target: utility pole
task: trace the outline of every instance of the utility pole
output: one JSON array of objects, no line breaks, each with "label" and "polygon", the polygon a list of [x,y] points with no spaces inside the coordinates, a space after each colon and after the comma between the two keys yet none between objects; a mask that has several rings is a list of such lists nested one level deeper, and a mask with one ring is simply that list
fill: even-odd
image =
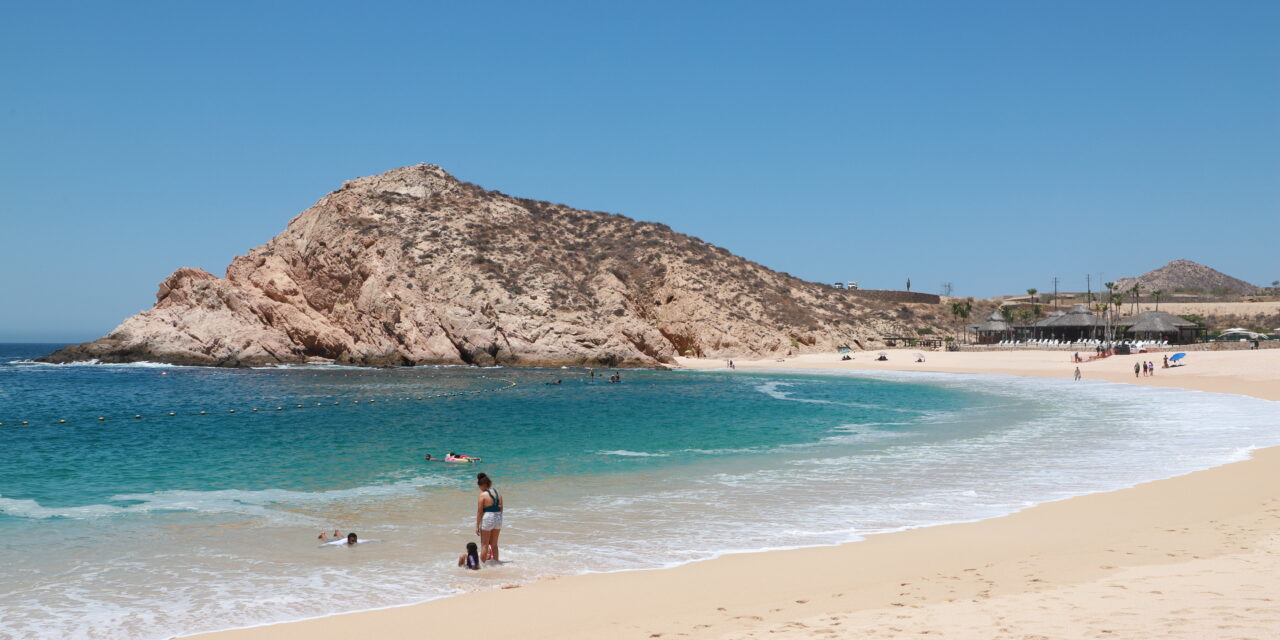
[{"label": "utility pole", "polygon": [[1059,279],[1056,275],[1054,278],[1053,276],[1054,290],[1054,310],[1057,311],[1058,309],[1058,287]]},{"label": "utility pole", "polygon": [[1087,301],[1090,307],[1093,301],[1091,290],[1091,278],[1090,274],[1086,274],[1087,292]]}]

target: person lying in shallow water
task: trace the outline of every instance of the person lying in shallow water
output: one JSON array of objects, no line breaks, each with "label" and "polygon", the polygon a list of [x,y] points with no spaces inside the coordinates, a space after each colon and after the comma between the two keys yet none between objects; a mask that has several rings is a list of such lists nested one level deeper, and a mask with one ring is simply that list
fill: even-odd
[{"label": "person lying in shallow water", "polygon": [[478,555],[478,548],[476,542],[469,542],[466,546],[466,552],[459,558],[457,566],[466,568],[470,570],[479,570],[481,565]]}]

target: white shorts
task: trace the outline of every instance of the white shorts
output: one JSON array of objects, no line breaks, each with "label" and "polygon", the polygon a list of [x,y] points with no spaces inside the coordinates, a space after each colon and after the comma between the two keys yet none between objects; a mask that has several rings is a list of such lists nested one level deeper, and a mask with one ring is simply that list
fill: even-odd
[{"label": "white shorts", "polygon": [[484,512],[482,518],[480,528],[483,531],[500,530],[502,527],[503,516],[502,512]]}]

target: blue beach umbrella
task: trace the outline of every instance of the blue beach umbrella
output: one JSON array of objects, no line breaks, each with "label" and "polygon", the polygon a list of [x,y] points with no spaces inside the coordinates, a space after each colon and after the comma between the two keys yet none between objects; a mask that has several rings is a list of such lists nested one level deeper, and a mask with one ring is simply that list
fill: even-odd
[{"label": "blue beach umbrella", "polygon": [[1173,355],[1170,359],[1171,362],[1176,362],[1186,356],[1186,354],[1181,352]]}]

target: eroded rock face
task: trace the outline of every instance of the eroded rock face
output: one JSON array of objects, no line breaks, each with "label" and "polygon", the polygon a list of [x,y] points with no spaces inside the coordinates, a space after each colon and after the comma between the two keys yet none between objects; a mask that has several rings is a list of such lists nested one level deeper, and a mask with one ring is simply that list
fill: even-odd
[{"label": "eroded rock face", "polygon": [[470,364],[646,366],[669,362],[678,354],[731,358],[780,356],[792,353],[878,346],[881,335],[915,335],[893,315],[832,289],[768,269],[662,225],[508,196],[456,180],[437,165],[419,165],[350,181],[293,219],[279,236],[231,262],[223,279],[199,269],[180,268],[161,283],[154,308],[129,318],[104,338],[64,349],[44,358],[52,363],[92,359],[108,362],[148,361],[229,366],[326,361],[369,365]]}]

